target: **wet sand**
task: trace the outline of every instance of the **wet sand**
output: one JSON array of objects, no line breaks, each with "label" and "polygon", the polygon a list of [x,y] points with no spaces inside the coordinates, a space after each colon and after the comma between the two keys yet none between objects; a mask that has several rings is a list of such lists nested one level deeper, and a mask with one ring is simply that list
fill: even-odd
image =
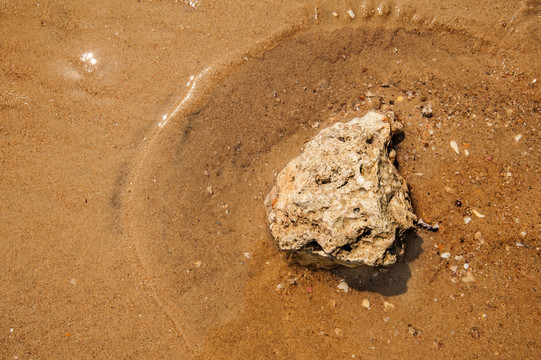
[{"label": "wet sand", "polygon": [[[204,1],[142,1],[118,4],[78,2],[0,3],[0,241],[1,247],[0,358],[76,358],[303,359],[388,358],[540,358],[541,243],[540,106],[539,69],[541,7],[537,1],[433,4],[425,0],[357,3],[321,1],[210,4]],[[284,263],[274,246],[267,228],[263,201],[280,169],[301,151],[302,145],[326,125],[376,109],[393,111],[404,126],[404,136],[396,140],[398,170],[409,184],[416,214],[427,222],[440,224],[440,232],[417,231],[408,241],[405,260],[389,269],[342,269],[315,271]],[[336,287],[343,279],[351,288],[347,293]],[[420,112],[430,104],[434,112],[430,118]],[[450,145],[450,140],[458,143],[458,155]],[[355,20],[345,12],[353,8]],[[361,305],[368,298],[370,310]]]}]

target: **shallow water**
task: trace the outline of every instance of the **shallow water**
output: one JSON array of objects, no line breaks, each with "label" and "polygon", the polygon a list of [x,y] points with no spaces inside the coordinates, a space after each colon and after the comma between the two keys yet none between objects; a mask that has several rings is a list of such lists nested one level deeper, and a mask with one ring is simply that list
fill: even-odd
[{"label": "shallow water", "polygon": [[[41,3],[39,7],[2,4],[3,34],[14,32],[17,36],[3,37],[2,77],[7,85],[2,93],[3,165],[2,237],[5,250],[2,272],[4,300],[0,305],[5,317],[3,355],[25,357],[60,357],[77,352],[81,357],[162,357],[167,354],[185,358],[303,358],[400,357],[459,357],[489,356],[536,358],[540,348],[536,334],[539,327],[539,205],[530,201],[541,192],[539,169],[539,58],[539,5],[535,2],[465,5],[458,1],[439,8],[422,1],[340,4],[321,2],[275,5],[142,2],[135,7],[111,5],[103,9],[86,4]],[[373,108],[393,110],[404,125],[404,137],[397,140],[399,170],[409,183],[416,213],[426,221],[440,223],[440,233],[419,232],[409,240],[405,261],[389,269],[314,271],[287,265],[273,247],[262,204],[276,174],[323,126],[361,114]],[[434,117],[421,117],[421,107],[433,105]],[[346,294],[336,287],[343,278],[352,290]],[[457,141],[461,154],[454,153],[448,142]],[[364,299],[370,300],[370,311],[361,306]],[[351,8],[356,15],[354,20],[345,12]]]}]

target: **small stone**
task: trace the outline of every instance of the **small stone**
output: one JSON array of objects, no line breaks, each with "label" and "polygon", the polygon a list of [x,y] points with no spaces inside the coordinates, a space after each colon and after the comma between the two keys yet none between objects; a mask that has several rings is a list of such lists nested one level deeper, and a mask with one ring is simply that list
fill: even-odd
[{"label": "small stone", "polygon": [[362,302],[362,306],[368,310],[370,310],[370,301],[368,299],[364,299]]},{"label": "small stone", "polygon": [[464,220],[463,218],[465,224],[469,224],[471,221],[472,220],[471,217],[467,216],[468,217],[464,217]]},{"label": "small stone", "polygon": [[456,272],[458,268],[456,265],[452,265],[454,266],[450,266],[449,269],[450,269],[452,273],[456,273]]},{"label": "small stone", "polygon": [[520,236],[524,238],[528,235],[527,234],[525,231],[521,231],[523,232],[520,232]]},{"label": "small stone", "polygon": [[445,259],[449,259],[451,256],[452,255],[448,252],[444,253],[440,255],[441,257],[441,258]]},{"label": "small stone", "polygon": [[356,16],[354,12],[353,13],[353,9],[352,11],[351,9],[347,11],[347,13],[350,17],[351,19],[355,19]]},{"label": "small stone", "polygon": [[213,190],[212,186],[208,186],[206,190],[207,190],[207,192],[211,195],[213,194]]},{"label": "small stone", "polygon": [[481,337],[481,331],[476,327],[472,327],[470,330],[470,334],[473,338],[478,339]]},{"label": "small stone", "polygon": [[349,293],[349,286],[345,281],[341,281],[337,286],[338,289],[342,290],[347,293],[348,291]]},{"label": "small stone", "polygon": [[338,336],[343,336],[343,330],[339,328],[336,328],[335,330],[335,334]]},{"label": "small stone", "polygon": [[520,142],[518,141],[522,138],[522,134],[519,134],[515,136],[515,141],[518,142]]},{"label": "small stone", "polygon": [[203,263],[200,261],[196,261],[195,264],[197,268],[201,267]]},{"label": "small stone", "polygon": [[72,278],[70,281],[70,282],[72,285],[76,285],[77,281],[75,278]]},{"label": "small stone", "polygon": [[395,309],[395,305],[386,301],[384,303],[384,310],[386,311],[390,311]]},{"label": "small stone", "polygon": [[422,108],[421,113],[423,117],[430,118],[433,116],[433,112],[432,105],[430,104],[428,104]]},{"label": "small stone", "polygon": [[252,257],[250,252],[246,252],[243,254],[247,259],[251,259]]},{"label": "small stone", "polygon": [[408,331],[412,336],[417,337],[421,335],[422,335],[422,331],[418,330],[411,325],[408,325]]}]

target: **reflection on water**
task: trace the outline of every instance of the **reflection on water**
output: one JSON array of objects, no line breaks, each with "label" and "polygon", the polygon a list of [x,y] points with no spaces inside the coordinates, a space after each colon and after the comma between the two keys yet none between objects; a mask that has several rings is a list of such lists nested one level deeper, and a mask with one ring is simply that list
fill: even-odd
[{"label": "reflection on water", "polygon": [[85,52],[80,58],[84,66],[85,71],[90,72],[88,73],[95,71],[97,68],[97,60],[92,52]]}]

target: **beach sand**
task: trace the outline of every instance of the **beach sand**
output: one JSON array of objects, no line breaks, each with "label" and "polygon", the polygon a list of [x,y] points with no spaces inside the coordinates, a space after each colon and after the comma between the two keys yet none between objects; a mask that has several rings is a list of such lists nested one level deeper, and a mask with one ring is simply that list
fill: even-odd
[{"label": "beach sand", "polygon": [[[0,358],[5,359],[312,359],[541,358],[541,202],[541,90],[541,4],[537,1],[449,1],[442,3],[422,0],[370,2],[326,1],[163,1],[88,2],[76,1],[0,2]],[[392,110],[404,127],[403,136],[395,138],[398,171],[408,181],[416,215],[428,223],[440,225],[436,233],[420,228],[408,238],[405,259],[391,268],[312,270],[286,263],[272,242],[263,202],[278,172],[302,150],[302,146],[325,126],[361,115],[372,109]]]}]

